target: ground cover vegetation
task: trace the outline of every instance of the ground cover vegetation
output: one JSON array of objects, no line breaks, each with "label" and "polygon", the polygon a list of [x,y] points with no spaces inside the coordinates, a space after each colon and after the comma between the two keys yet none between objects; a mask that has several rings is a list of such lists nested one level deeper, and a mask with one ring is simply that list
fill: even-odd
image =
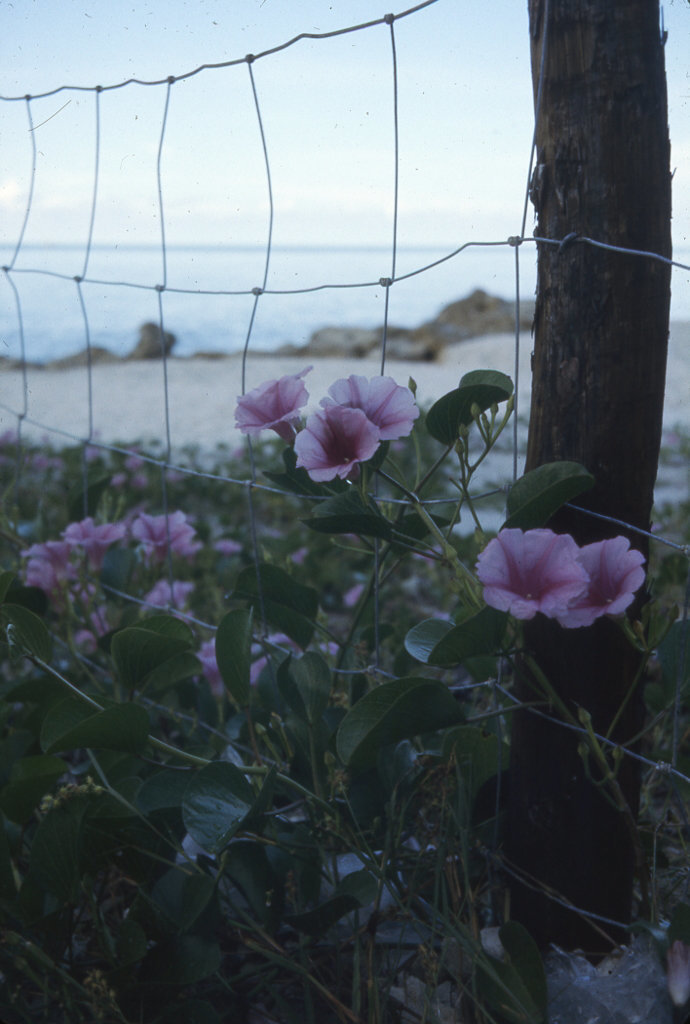
[{"label": "ground cover vegetation", "polygon": [[[238,402],[236,420],[250,448],[183,452],[174,469],[162,469],[153,445],[134,452],[93,445],[59,449],[2,437],[0,716],[0,1004],[5,1021],[213,1022],[228,1021],[436,1021],[441,988],[460,1021],[541,1022],[547,1017],[542,957],[526,931],[506,913],[510,879],[501,862],[513,675],[526,658],[521,624],[539,613],[583,634],[599,616],[612,615],[646,659],[638,681],[649,714],[644,734],[629,741],[646,760],[637,838],[644,860],[637,886],[634,927],[652,934],[661,960],[669,959],[676,1003],[690,994],[687,784],[662,768],[671,762],[690,775],[687,723],[688,671],[682,608],[687,579],[688,501],[674,500],[657,508],[655,529],[681,547],[653,544],[649,567],[622,535],[583,548],[544,527],[555,510],[591,486],[592,477],[576,463],[552,464],[520,478],[507,492],[497,466],[505,454],[514,390],[505,374],[477,370],[433,406],[390,379],[338,381],[306,420],[307,371],[257,388]],[[582,729],[582,750],[596,783],[614,799],[620,751],[592,732],[576,709],[559,706],[549,681],[537,674],[534,708],[553,706],[567,724]],[[688,458],[688,438],[669,434],[661,471]],[[643,584],[651,594],[638,622],[625,615]],[[503,956],[486,940],[491,927],[498,927]]]}]

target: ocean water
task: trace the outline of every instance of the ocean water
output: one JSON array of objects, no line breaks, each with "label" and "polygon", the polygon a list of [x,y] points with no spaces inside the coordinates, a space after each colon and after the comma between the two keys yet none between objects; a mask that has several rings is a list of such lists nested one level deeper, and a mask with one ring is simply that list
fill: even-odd
[{"label": "ocean water", "polygon": [[[93,246],[86,267],[83,247],[49,245],[23,247],[9,273],[0,276],[0,355],[10,357],[42,362],[83,351],[88,340],[123,357],[137,342],[139,324],[158,320],[161,308],[165,328],[177,336],[175,355],[186,356],[199,352],[233,352],[243,349],[251,326],[250,350],[268,351],[287,343],[303,346],[315,330],[324,326],[376,327],[384,321],[386,289],[379,284],[380,278],[397,278],[389,291],[389,324],[412,328],[434,317],[444,306],[479,288],[508,299],[516,292],[515,250],[506,244],[491,246],[471,245],[451,257],[452,246],[399,249],[393,269],[391,248],[353,248],[277,247],[271,251],[265,291],[256,302],[252,289],[262,287],[267,268],[264,247],[169,247],[164,262],[161,247]],[[673,270],[672,319],[690,321],[690,271]],[[533,298],[536,279],[536,249],[527,242],[520,248],[519,291],[523,299]],[[675,257],[690,264],[690,250]],[[11,253],[2,253],[2,264],[10,263]]]}]

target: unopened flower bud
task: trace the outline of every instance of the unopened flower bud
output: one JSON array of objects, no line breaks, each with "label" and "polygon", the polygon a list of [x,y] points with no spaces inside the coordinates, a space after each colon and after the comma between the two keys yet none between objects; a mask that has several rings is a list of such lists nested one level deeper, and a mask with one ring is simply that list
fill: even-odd
[{"label": "unopened flower bud", "polygon": [[690,947],[677,938],[670,947],[667,953],[667,984],[671,1000],[675,1006],[680,1007],[685,1005],[690,998]]}]

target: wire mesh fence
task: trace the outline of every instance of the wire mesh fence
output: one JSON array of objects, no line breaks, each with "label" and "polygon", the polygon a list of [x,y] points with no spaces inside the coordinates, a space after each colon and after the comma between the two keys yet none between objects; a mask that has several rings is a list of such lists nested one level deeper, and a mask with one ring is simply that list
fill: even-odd
[{"label": "wire mesh fence", "polygon": [[[173,514],[169,499],[169,481],[183,474],[221,505],[228,490],[244,493],[245,525],[255,566],[262,562],[262,533],[267,525],[257,509],[263,499],[284,491],[263,479],[251,439],[247,439],[243,476],[189,462],[184,453],[184,440],[172,431],[170,366],[178,361],[166,351],[165,334],[174,323],[175,303],[223,300],[234,324],[230,344],[242,356],[228,383],[228,417],[236,396],[247,392],[249,365],[271,370],[257,337],[257,326],[267,302],[304,302],[317,294],[356,289],[359,295],[376,295],[382,324],[377,354],[380,375],[391,372],[388,347],[394,298],[410,280],[423,279],[442,265],[457,266],[466,254],[481,249],[511,261],[515,322],[513,354],[505,371],[514,379],[516,398],[508,468],[497,489],[473,496],[479,507],[484,498],[503,497],[519,474],[524,442],[524,410],[519,400],[527,383],[521,378],[521,360],[529,342],[519,324],[526,252],[530,253],[530,274],[536,244],[563,248],[569,245],[588,246],[648,261],[663,261],[682,271],[690,271],[690,264],[652,252],[632,250],[590,237],[541,238],[530,235],[527,226],[535,138],[525,137],[523,206],[515,212],[520,231],[495,240],[465,241],[429,261],[402,268],[399,245],[400,131],[406,115],[400,104],[400,77],[406,72],[397,59],[396,32],[400,23],[425,18],[429,8],[443,0],[429,0],[403,11],[327,34],[305,32],[272,49],[216,64],[208,64],[155,81],[130,80],[109,85],[59,87],[37,95],[0,98],[3,110],[23,106],[30,168],[27,201],[9,261],[2,267],[6,291],[9,357],[13,360],[13,396],[3,390],[0,408],[19,445],[11,487],[21,488],[24,446],[43,431],[52,444],[75,446],[81,453],[84,515],[88,507],[89,463],[94,454],[105,453],[141,460],[159,473],[159,492],[146,497],[169,521]],[[386,139],[377,139],[389,155],[389,247],[377,257],[382,272],[348,276],[287,287],[274,284],[275,224],[281,212],[274,188],[274,163],[269,112],[262,98],[263,67],[307,42],[322,47],[332,38],[384,32],[387,46],[376,89],[385,93],[390,127]],[[194,286],[180,283],[177,251],[168,238],[167,168],[181,137],[177,117],[184,126],[187,100],[179,95],[181,85],[213,75],[217,96],[236,95],[239,75],[244,78],[243,120],[238,122],[240,160],[251,160],[256,178],[262,181],[261,215],[265,241],[247,260],[249,267],[223,287],[205,281],[202,267]],[[94,321],[100,322],[99,303],[111,303],[113,294],[141,309],[143,295],[160,342],[159,447],[132,446],[101,439],[94,425],[96,411]],[[155,129],[148,125],[146,144],[152,170],[150,185],[160,237],[149,255],[145,278],[132,279],[119,273],[126,264],[113,258],[111,274],[95,241],[101,205],[113,199],[102,187],[103,166],[112,159],[107,142],[110,125],[121,116],[130,116],[131,94],[142,88],[158,95],[160,114]],[[47,187],[39,156],[36,129],[45,123],[46,99],[70,103],[79,99],[89,106],[94,139],[92,184],[89,196],[79,196],[80,224],[85,225],[86,241],[71,252],[69,270],[52,267],[49,251],[32,264],[37,252],[25,246],[38,190]],[[79,388],[83,430],[72,432],[46,420],[31,398],[35,361],[30,287],[54,287],[71,296],[80,315],[84,355]],[[690,595],[690,566],[682,609],[683,640],[679,660],[670,763],[657,763],[632,750],[625,751],[651,771],[662,773],[672,786],[690,781],[678,767],[680,706]],[[133,605],[171,611],[211,634],[217,626],[171,604],[154,602],[111,586],[111,594]],[[375,636],[368,671],[379,680],[391,675],[379,654],[379,573],[374,570]],[[654,546],[670,548],[687,561],[690,552],[683,540],[640,530]],[[491,682],[498,698],[509,704],[513,699],[500,680]],[[448,495],[425,494],[421,501],[430,511]],[[166,571],[172,595],[174,578],[169,544]],[[256,639],[266,643],[270,632],[264,620]],[[254,141],[248,144],[247,111],[253,120]],[[636,529],[623,521],[610,519],[617,528]],[[217,144],[233,147],[232,132]],[[261,574],[257,573],[259,603],[263,602]],[[50,380],[53,389],[62,386],[58,373]],[[378,557],[378,541],[373,542],[373,559]],[[74,394],[65,394],[64,403],[74,402]],[[406,505],[408,498],[385,498]],[[305,508],[315,499],[304,497]]]}]

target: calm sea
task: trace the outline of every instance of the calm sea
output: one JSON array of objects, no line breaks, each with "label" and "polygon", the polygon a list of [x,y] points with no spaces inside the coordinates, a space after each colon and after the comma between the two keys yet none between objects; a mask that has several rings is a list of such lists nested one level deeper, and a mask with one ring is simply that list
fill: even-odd
[{"label": "calm sea", "polygon": [[[242,349],[252,322],[251,347],[265,352],[285,343],[305,345],[313,331],[326,325],[376,327],[384,320],[385,289],[375,282],[393,275],[390,248],[273,248],[264,293],[256,305],[253,294],[217,294],[250,292],[264,283],[266,253],[262,247],[169,247],[164,268],[160,247],[93,247],[85,270],[83,248],[50,245],[23,247],[10,275],[0,278],[0,355],[18,359],[21,353],[18,305],[20,309],[26,359],[41,362],[73,354],[85,348],[87,323],[91,343],[125,356],[136,343],[140,323],[158,320],[160,298],[165,328],[177,336],[176,354],[184,356],[199,352],[232,352]],[[444,261],[453,248],[411,248],[398,250],[395,269],[396,281],[389,293],[389,323],[411,328],[434,317],[442,307],[478,288],[509,299],[515,294],[515,251],[506,245],[488,247],[471,246]],[[690,271],[674,270],[672,320],[690,320]],[[520,296],[528,300],[534,296],[537,253],[528,242],[520,250]],[[690,263],[690,249],[675,258]],[[76,275],[84,278],[80,290],[74,280]],[[12,254],[2,253],[2,263],[8,263]],[[155,290],[165,282],[165,291]]]}]

